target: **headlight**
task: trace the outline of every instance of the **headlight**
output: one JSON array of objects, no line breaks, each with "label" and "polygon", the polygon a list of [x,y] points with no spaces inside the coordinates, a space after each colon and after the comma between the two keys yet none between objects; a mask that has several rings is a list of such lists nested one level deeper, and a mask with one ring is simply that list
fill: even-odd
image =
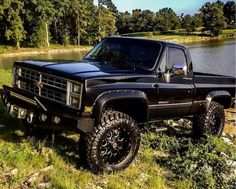
[{"label": "headlight", "polygon": [[73,82],[69,82],[68,80],[67,87],[68,85],[67,90],[67,105],[68,105],[74,108],[80,109],[81,107],[82,90],[82,84]]},{"label": "headlight", "polygon": [[72,88],[72,92],[75,93],[80,93],[81,87],[81,86],[77,84],[73,84]]},{"label": "headlight", "polygon": [[72,97],[71,98],[71,106],[74,107],[78,108],[80,105],[80,98]]}]

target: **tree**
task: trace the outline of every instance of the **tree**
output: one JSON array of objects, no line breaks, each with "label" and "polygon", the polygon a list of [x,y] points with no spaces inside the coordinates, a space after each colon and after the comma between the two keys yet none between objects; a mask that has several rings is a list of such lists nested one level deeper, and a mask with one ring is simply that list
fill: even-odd
[{"label": "tree", "polygon": [[49,47],[50,46],[49,37],[50,36],[49,29],[51,23],[56,11],[54,7],[53,1],[47,0],[32,0],[32,2],[36,5],[35,10],[36,15],[38,19],[36,21],[36,29],[34,36],[35,42],[37,45],[38,46],[44,46],[43,40],[42,40],[43,38],[47,47]]},{"label": "tree", "polygon": [[236,8],[235,1],[229,1],[224,5],[223,9],[224,13],[225,18],[226,17],[228,25],[229,24],[231,24],[236,23],[235,18],[236,20],[236,15],[235,17],[236,12]]},{"label": "tree", "polygon": [[170,8],[162,8],[164,9],[160,9],[156,14],[156,25],[159,25],[156,27],[160,29],[158,30],[166,31],[170,30],[177,29],[179,28],[180,22],[179,18],[175,12]]},{"label": "tree", "polygon": [[102,6],[100,6],[99,9],[99,15],[100,13],[99,20],[99,34],[100,38],[103,38],[110,35],[114,35],[116,32],[116,19],[115,14],[104,7]]},{"label": "tree", "polygon": [[130,25],[132,17],[130,13],[127,11],[123,13],[119,13],[117,16],[116,26],[119,33],[119,34],[123,34],[133,32],[133,27],[131,26]]},{"label": "tree", "polygon": [[5,26],[7,26],[4,28],[5,36],[7,40],[11,40],[16,43],[16,47],[19,48],[20,48],[20,43],[25,37],[26,31],[24,30],[23,21],[21,18],[24,13],[24,1],[12,0],[8,0],[1,2],[0,14],[2,18],[5,22]]},{"label": "tree", "polygon": [[153,29],[155,17],[154,18],[155,14],[151,11],[149,10],[146,10],[142,11],[143,26],[142,30],[145,31],[153,31]]},{"label": "tree", "polygon": [[206,31],[210,31],[211,34],[218,37],[220,29],[223,29],[225,21],[224,13],[223,12],[223,8],[222,4],[218,2],[213,3],[209,3],[204,4],[200,10],[202,14],[203,24],[205,32]]},{"label": "tree", "polygon": [[54,8],[56,10],[54,16],[53,14],[52,23],[50,29],[53,42],[56,43],[65,44],[65,45],[70,43],[69,31],[70,23],[68,23],[68,14],[70,7],[70,0],[53,0]]},{"label": "tree", "polygon": [[75,16],[77,38],[77,45],[80,46],[81,42],[81,35],[84,35],[86,33],[86,29],[88,25],[88,24],[89,8],[88,8],[91,1],[83,0],[72,0],[71,2],[71,6],[72,14],[76,15]]},{"label": "tree", "polygon": [[203,26],[202,15],[201,13],[196,13],[196,15],[195,13],[193,17],[194,23],[196,28],[199,27]]},{"label": "tree", "polygon": [[189,14],[184,16],[183,17],[181,23],[182,28],[186,29],[187,33],[189,34],[193,32],[193,30],[194,32],[196,27],[195,26],[194,18],[190,15]]}]

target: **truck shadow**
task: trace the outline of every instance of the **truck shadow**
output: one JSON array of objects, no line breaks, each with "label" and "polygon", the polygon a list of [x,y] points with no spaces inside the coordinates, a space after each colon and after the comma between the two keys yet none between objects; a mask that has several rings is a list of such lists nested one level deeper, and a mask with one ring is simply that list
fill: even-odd
[{"label": "truck shadow", "polygon": [[0,124],[0,142],[2,140],[8,143],[13,143],[17,144],[22,143],[27,143],[27,146],[38,152],[38,155],[41,155],[42,149],[45,148],[53,149],[53,153],[55,153],[61,157],[64,161],[69,163],[73,165],[78,169],[83,169],[81,170],[87,169],[86,165],[82,157],[80,157],[79,152],[79,134],[59,134],[53,135],[56,137],[52,137],[52,134],[46,134],[45,132],[39,133],[32,133],[29,135],[25,136],[24,133],[24,129],[21,124],[20,122],[19,124],[15,124],[14,127],[8,125],[4,125]]}]

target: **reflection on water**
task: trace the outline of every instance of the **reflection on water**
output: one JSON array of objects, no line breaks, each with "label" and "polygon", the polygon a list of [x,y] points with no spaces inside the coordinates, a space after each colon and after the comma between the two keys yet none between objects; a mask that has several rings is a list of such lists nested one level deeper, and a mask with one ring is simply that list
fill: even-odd
[{"label": "reflection on water", "polygon": [[6,70],[11,69],[13,62],[17,60],[48,60],[52,59],[57,60],[78,60],[78,61],[82,59],[87,53],[87,51],[79,51],[75,50],[77,51],[73,51],[62,53],[46,53],[34,55],[25,56],[19,55],[21,56],[9,57],[1,57],[1,54],[0,57],[0,69],[2,69]]},{"label": "reflection on water", "polygon": [[[191,49],[190,50],[192,57],[193,61],[194,71],[197,71],[207,73],[219,74],[224,75],[235,76],[235,62],[236,58],[235,53],[235,40],[228,40],[226,41],[215,41],[209,42],[193,43],[186,46]],[[0,56],[0,69],[6,69],[4,70],[11,69],[12,64],[16,60],[24,60],[28,59],[33,60],[40,59],[75,60],[81,60],[87,52],[85,51],[71,51],[73,52],[57,53],[49,53],[36,55],[24,56],[18,56],[9,58],[5,58]]]}]

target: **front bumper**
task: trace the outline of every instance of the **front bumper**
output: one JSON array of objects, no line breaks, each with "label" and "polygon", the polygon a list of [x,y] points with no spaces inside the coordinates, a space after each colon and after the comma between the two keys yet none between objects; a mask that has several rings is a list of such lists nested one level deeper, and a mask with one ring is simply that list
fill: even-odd
[{"label": "front bumper", "polygon": [[87,117],[82,117],[82,112],[78,112],[77,110],[70,108],[62,104],[52,102],[47,99],[42,98],[25,92],[18,89],[12,88],[7,86],[3,86],[2,95],[2,100],[5,107],[8,113],[17,118],[26,120],[30,125],[48,129],[61,130],[66,130],[82,132],[84,133],[91,132],[93,128],[95,122],[93,118]]}]

